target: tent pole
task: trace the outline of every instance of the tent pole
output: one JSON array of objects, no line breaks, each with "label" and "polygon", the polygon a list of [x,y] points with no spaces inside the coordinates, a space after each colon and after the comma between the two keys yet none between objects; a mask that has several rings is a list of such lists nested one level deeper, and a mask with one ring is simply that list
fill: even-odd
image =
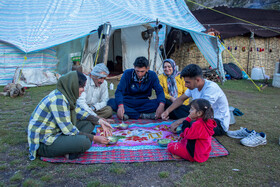
[{"label": "tent pole", "polygon": [[104,25],[103,30],[105,37],[105,45],[104,49],[105,48],[104,52],[103,61],[106,66],[107,66],[108,55],[109,45],[109,41],[111,26],[110,22],[106,22]]},{"label": "tent pole", "polygon": [[156,34],[155,39],[156,40],[155,43],[155,52],[154,61],[154,65],[153,69],[158,75],[158,72],[156,72],[156,63],[158,50],[159,40],[158,32],[159,32],[158,24],[158,20],[157,18],[156,25],[156,29],[155,30]]}]

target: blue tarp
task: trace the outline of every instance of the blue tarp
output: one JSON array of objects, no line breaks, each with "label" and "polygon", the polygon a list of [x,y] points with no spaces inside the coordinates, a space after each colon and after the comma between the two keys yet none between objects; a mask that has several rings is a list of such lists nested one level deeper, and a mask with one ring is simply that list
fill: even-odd
[{"label": "blue tarp", "polygon": [[[205,29],[192,14],[183,0],[89,0],[46,0],[42,1],[38,0],[6,0],[0,2],[0,40],[11,44],[27,53],[41,50],[83,37],[97,30],[99,26],[109,21],[114,29],[124,28],[154,22],[157,20],[164,24],[189,32],[205,57],[212,67],[217,67],[217,46],[213,45],[213,37],[202,33]],[[218,45],[220,53],[224,49]]]}]

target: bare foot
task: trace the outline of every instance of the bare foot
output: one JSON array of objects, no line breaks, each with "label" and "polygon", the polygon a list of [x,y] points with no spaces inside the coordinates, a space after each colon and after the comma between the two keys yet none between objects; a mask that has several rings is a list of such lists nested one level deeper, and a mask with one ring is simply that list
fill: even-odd
[{"label": "bare foot", "polygon": [[172,157],[176,159],[180,159],[182,158],[176,155],[172,154]]}]

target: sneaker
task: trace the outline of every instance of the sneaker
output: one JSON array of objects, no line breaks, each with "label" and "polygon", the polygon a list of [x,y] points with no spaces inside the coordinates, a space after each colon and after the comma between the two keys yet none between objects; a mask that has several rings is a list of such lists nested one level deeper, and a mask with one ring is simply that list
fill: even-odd
[{"label": "sneaker", "polygon": [[240,143],[246,146],[253,147],[255,147],[259,145],[263,145],[267,144],[266,135],[266,134],[262,132],[258,133],[253,130],[248,136],[242,139],[241,139]]},{"label": "sneaker", "polygon": [[155,113],[142,113],[140,116],[141,119],[155,119]]},{"label": "sneaker", "polygon": [[227,134],[229,137],[239,139],[247,137],[252,131],[250,131],[246,128],[240,127],[240,128],[239,130],[231,131],[227,131]]}]

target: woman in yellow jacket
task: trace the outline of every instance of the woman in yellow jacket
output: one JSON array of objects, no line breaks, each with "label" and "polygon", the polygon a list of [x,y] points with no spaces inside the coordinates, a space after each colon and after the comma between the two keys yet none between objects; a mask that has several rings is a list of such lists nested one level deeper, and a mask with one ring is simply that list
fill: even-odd
[{"label": "woman in yellow jacket", "polygon": [[[181,78],[179,72],[177,72],[175,62],[171,59],[165,59],[163,62],[163,67],[164,73],[160,75],[159,74],[159,79],[160,83],[163,88],[165,96],[166,101],[165,105],[165,109],[167,109],[175,100],[177,98],[184,94],[187,89],[187,87],[185,87],[185,82],[183,78]],[[189,99],[188,99],[181,106],[174,110],[169,114],[170,119],[179,119],[185,117],[187,117],[189,113],[189,106],[187,106],[189,103]]]}]

